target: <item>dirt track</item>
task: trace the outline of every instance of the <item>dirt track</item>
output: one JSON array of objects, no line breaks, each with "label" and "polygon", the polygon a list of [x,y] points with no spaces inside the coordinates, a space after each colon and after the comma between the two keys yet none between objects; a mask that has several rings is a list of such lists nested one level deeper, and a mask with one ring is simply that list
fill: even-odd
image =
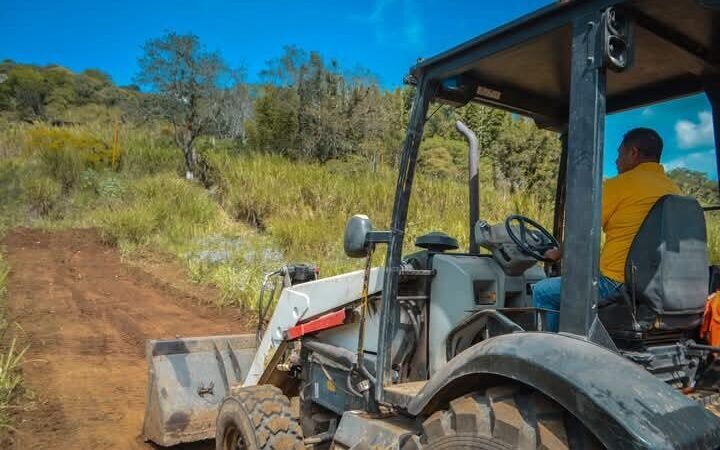
[{"label": "dirt track", "polygon": [[[36,406],[29,411],[18,413],[15,419],[14,447],[20,449],[152,449],[139,439],[145,403],[146,373],[144,342],[149,338],[237,333],[244,328],[238,320],[239,312],[225,310],[222,314],[212,308],[198,306],[200,294],[176,289],[143,270],[122,264],[117,251],[102,244],[93,231],[46,232],[22,229],[9,233],[5,240],[8,261],[11,266],[8,289],[8,318],[22,328],[18,333],[30,346],[24,371],[27,386],[37,397]],[[209,448],[212,444],[204,443],[193,449]]]}]

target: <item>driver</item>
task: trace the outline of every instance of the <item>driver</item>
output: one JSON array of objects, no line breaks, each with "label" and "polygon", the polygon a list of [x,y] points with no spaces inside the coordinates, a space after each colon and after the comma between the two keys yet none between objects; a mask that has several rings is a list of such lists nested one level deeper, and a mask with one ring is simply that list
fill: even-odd
[{"label": "driver", "polygon": [[[616,163],[618,176],[604,181],[602,207],[602,227],[605,234],[605,240],[600,257],[600,275],[598,280],[599,298],[609,298],[624,283],[624,272],[626,259],[634,238],[650,209],[662,196],[680,193],[680,188],[666,175],[660,160],[664,142],[656,131],[646,128],[635,128],[626,133],[619,148]],[[543,279],[533,286],[533,302],[535,307],[559,311],[560,305],[561,277]],[[558,331],[559,313],[547,313],[547,331]],[[562,255],[561,249],[555,248],[544,253],[547,260],[558,261]]]}]

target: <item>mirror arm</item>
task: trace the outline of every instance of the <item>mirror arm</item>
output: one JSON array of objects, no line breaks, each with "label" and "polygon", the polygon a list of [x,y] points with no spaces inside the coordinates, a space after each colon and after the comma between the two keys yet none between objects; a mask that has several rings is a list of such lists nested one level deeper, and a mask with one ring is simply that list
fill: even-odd
[{"label": "mirror arm", "polygon": [[390,243],[393,234],[389,231],[371,231],[367,233],[366,240],[367,244],[374,244],[383,243],[387,244]]}]

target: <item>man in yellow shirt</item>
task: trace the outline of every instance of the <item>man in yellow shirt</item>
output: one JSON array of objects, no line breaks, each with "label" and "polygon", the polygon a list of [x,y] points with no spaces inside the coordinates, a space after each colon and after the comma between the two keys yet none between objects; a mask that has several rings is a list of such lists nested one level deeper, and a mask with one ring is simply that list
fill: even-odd
[{"label": "man in yellow shirt", "polygon": [[[599,297],[604,298],[611,296],[623,283],[626,259],[635,236],[648,213],[657,200],[666,195],[680,193],[678,186],[666,175],[660,162],[663,146],[662,138],[653,130],[646,128],[637,128],[626,133],[620,146],[616,163],[619,176],[605,181],[603,188],[602,225],[606,237],[600,258],[600,276],[598,281]],[[537,307],[558,311],[560,307],[560,295],[561,277],[544,279],[533,286],[533,303]],[[547,319],[547,328],[551,331],[558,331],[558,313],[549,313]],[[545,254],[546,258],[558,261],[562,255],[560,249],[552,249]]]}]

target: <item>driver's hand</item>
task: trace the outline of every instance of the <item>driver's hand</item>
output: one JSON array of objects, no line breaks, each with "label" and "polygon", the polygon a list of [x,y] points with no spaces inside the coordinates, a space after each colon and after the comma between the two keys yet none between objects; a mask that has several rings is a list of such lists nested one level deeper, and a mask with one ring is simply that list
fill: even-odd
[{"label": "driver's hand", "polygon": [[550,260],[556,262],[560,260],[562,256],[562,251],[558,248],[554,248],[549,250],[548,250],[544,253],[544,257],[548,260]]}]

